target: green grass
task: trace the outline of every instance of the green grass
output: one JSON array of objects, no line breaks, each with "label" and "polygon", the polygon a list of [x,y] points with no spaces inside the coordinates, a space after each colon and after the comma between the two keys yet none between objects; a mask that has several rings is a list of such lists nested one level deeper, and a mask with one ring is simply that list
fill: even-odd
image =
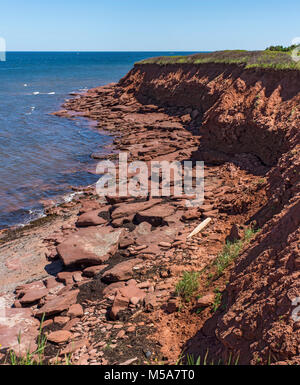
[{"label": "green grass", "polygon": [[292,59],[290,51],[286,52],[269,50],[261,51],[231,50],[224,51],[219,51],[208,53],[202,53],[185,56],[181,56],[159,57],[147,59],[137,63],[138,65],[153,64],[163,65],[172,64],[198,64],[215,63],[234,64],[242,66],[247,69],[254,68],[266,68],[278,70],[300,70],[300,62],[296,62]]},{"label": "green grass", "polygon": [[[227,363],[222,362],[222,360],[220,359],[216,360],[218,361],[212,360],[209,363],[208,360],[208,349],[203,359],[200,355],[196,360],[193,355],[189,354],[186,355],[185,360],[185,364],[189,366],[199,366],[224,365],[229,366],[234,365],[238,365],[238,364],[240,357],[238,356],[234,361],[232,358],[232,354],[230,353]],[[177,363],[177,365],[183,365],[183,359],[184,358],[180,357]]]},{"label": "green grass", "polygon": [[216,272],[215,279],[220,277],[223,273],[226,268],[237,258],[244,247],[255,235],[259,230],[255,230],[251,228],[245,230],[244,238],[233,243],[227,242],[222,252],[218,256],[214,263],[216,267]]},{"label": "green grass", "polygon": [[217,288],[213,291],[215,292],[215,297],[214,302],[212,306],[212,312],[215,313],[217,311],[221,304],[222,300],[223,293]]},{"label": "green grass", "polygon": [[176,294],[181,297],[187,302],[191,299],[192,295],[196,292],[199,286],[199,282],[198,280],[199,276],[199,272],[184,272],[183,275],[182,279],[177,283],[176,288]]}]

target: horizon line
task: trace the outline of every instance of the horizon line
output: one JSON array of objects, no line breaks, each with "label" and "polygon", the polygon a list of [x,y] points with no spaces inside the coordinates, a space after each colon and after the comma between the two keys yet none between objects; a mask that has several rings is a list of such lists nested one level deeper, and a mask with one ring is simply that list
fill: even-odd
[{"label": "horizon line", "polygon": [[73,53],[88,52],[214,52],[212,51],[190,50],[140,50],[142,51],[136,50],[114,50],[110,51],[102,50],[40,50],[42,51],[36,50],[8,50],[5,52],[9,53],[20,52],[30,52],[28,53],[37,52],[69,52]]}]

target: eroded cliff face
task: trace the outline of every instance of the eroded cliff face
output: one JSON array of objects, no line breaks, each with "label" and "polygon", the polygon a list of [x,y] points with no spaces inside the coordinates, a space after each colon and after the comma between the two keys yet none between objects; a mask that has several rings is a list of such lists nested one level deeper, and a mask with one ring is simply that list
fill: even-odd
[{"label": "eroded cliff face", "polygon": [[[209,342],[206,346],[204,340],[210,341],[216,336],[222,347],[222,353],[226,356],[230,351],[239,356],[239,363],[264,363],[278,361],[298,362],[300,353],[300,323],[291,316],[295,307],[291,302],[300,296],[300,110],[300,71],[246,70],[238,66],[215,64],[205,65],[137,65],[120,83],[123,89],[121,98],[134,95],[141,103],[159,105],[177,113],[191,112],[193,119],[187,123],[188,128],[201,136],[201,145],[195,157],[200,160],[221,162],[239,154],[250,154],[271,168],[266,175],[268,202],[255,216],[261,229],[259,236],[251,243],[237,260],[227,288],[226,310],[209,321],[198,333],[199,349],[209,349]],[[193,354],[198,343],[187,344]]]},{"label": "eroded cliff face", "polygon": [[127,94],[133,94],[142,103],[173,107],[191,108],[199,114],[194,122],[194,126],[202,136],[202,143],[203,149],[211,149],[232,154],[248,152],[255,154],[267,165],[275,165],[282,153],[289,148],[289,136],[299,128],[299,112],[296,108],[300,101],[299,89],[300,85],[300,72],[294,71],[246,70],[239,66],[218,64],[194,65],[170,65],[162,66],[161,65],[137,65],[119,84],[126,89]]}]

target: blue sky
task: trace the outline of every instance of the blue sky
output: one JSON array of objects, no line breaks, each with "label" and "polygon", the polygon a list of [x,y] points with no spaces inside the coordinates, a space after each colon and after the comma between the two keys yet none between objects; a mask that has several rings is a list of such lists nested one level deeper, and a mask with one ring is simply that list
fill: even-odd
[{"label": "blue sky", "polygon": [[7,44],[7,50],[38,51],[85,51],[202,51],[226,49],[262,49],[271,44],[289,45],[293,38],[300,36],[299,18],[300,14],[300,0],[253,0],[247,1],[227,0],[159,0],[55,0],[2,0],[0,4],[0,37],[5,37]]}]

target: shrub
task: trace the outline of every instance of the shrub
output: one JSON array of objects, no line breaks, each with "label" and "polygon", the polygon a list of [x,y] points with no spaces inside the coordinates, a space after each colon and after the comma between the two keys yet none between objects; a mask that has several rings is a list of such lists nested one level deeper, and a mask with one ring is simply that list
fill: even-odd
[{"label": "shrub", "polygon": [[182,297],[185,301],[189,301],[192,296],[199,286],[198,277],[199,279],[199,273],[197,272],[184,272],[183,275],[182,279],[177,283],[176,287],[176,291],[177,295]]}]

